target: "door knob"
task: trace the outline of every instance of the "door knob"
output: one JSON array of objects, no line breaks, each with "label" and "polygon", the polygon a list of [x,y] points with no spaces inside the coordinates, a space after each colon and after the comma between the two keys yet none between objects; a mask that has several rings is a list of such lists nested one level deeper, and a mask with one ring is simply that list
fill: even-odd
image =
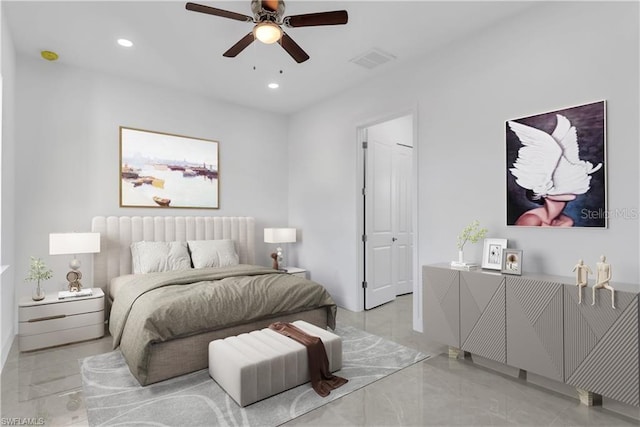
[{"label": "door knob", "polygon": [[397,241],[397,238],[393,237],[392,239],[392,243],[393,242]]}]

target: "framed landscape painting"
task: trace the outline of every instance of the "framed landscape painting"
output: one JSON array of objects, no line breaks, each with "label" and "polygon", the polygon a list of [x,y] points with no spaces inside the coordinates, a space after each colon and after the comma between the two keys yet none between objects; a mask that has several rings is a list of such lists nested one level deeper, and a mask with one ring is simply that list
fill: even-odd
[{"label": "framed landscape painting", "polygon": [[507,121],[506,132],[507,226],[588,227],[606,228],[609,215],[606,202],[606,129],[605,100]]},{"label": "framed landscape painting", "polygon": [[216,141],[124,127],[120,127],[120,207],[184,208],[219,209],[219,143]]}]

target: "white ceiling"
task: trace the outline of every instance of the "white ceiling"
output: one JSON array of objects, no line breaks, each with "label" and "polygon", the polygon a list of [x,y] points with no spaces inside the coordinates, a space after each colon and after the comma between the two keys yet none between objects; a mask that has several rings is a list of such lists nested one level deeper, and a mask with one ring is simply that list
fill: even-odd
[{"label": "white ceiling", "polygon": [[[102,71],[203,94],[239,104],[279,113],[291,113],[346,89],[359,82],[390,70],[455,40],[472,34],[531,7],[531,2],[443,1],[287,1],[285,16],[322,11],[346,9],[349,14],[349,24],[341,26],[294,28],[284,30],[310,55],[310,60],[300,64],[295,63],[278,44],[268,45],[255,42],[235,58],[224,58],[221,54],[252,29],[251,24],[185,10],[185,1],[4,1],[2,6],[17,52],[38,59],[42,49],[59,53],[58,63]],[[394,55],[397,59],[370,71],[349,61],[372,48],[379,48]],[[250,15],[250,0],[193,2]],[[133,48],[125,49],[116,44],[116,38],[130,38],[135,44]],[[267,89],[267,82],[279,81],[280,89]]]}]

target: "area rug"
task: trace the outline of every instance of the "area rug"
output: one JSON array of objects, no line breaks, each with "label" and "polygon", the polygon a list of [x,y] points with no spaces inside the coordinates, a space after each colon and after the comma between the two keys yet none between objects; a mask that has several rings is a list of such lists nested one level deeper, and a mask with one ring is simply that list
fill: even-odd
[{"label": "area rug", "polygon": [[119,350],[79,360],[85,401],[90,426],[141,425],[166,426],[208,426],[215,425],[246,426],[277,426],[352,392],[395,372],[430,357],[418,351],[349,326],[339,326],[334,331],[343,338],[343,367],[337,374],[348,379],[348,383],[334,391],[326,398],[319,397],[307,383],[243,408],[239,407],[211,378],[206,369],[144,387],[140,386],[130,372]]}]

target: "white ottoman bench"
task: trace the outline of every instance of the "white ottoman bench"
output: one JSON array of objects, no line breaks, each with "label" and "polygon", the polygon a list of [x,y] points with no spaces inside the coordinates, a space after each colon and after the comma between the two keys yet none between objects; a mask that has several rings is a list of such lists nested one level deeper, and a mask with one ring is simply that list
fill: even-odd
[{"label": "white ottoman bench", "polygon": [[[209,345],[209,375],[242,407],[310,381],[306,347],[294,340],[270,329],[264,329],[212,341]],[[296,321],[291,323],[310,335],[320,337],[325,347],[331,373],[342,368],[342,342],[340,337],[328,331],[303,321]]]}]

